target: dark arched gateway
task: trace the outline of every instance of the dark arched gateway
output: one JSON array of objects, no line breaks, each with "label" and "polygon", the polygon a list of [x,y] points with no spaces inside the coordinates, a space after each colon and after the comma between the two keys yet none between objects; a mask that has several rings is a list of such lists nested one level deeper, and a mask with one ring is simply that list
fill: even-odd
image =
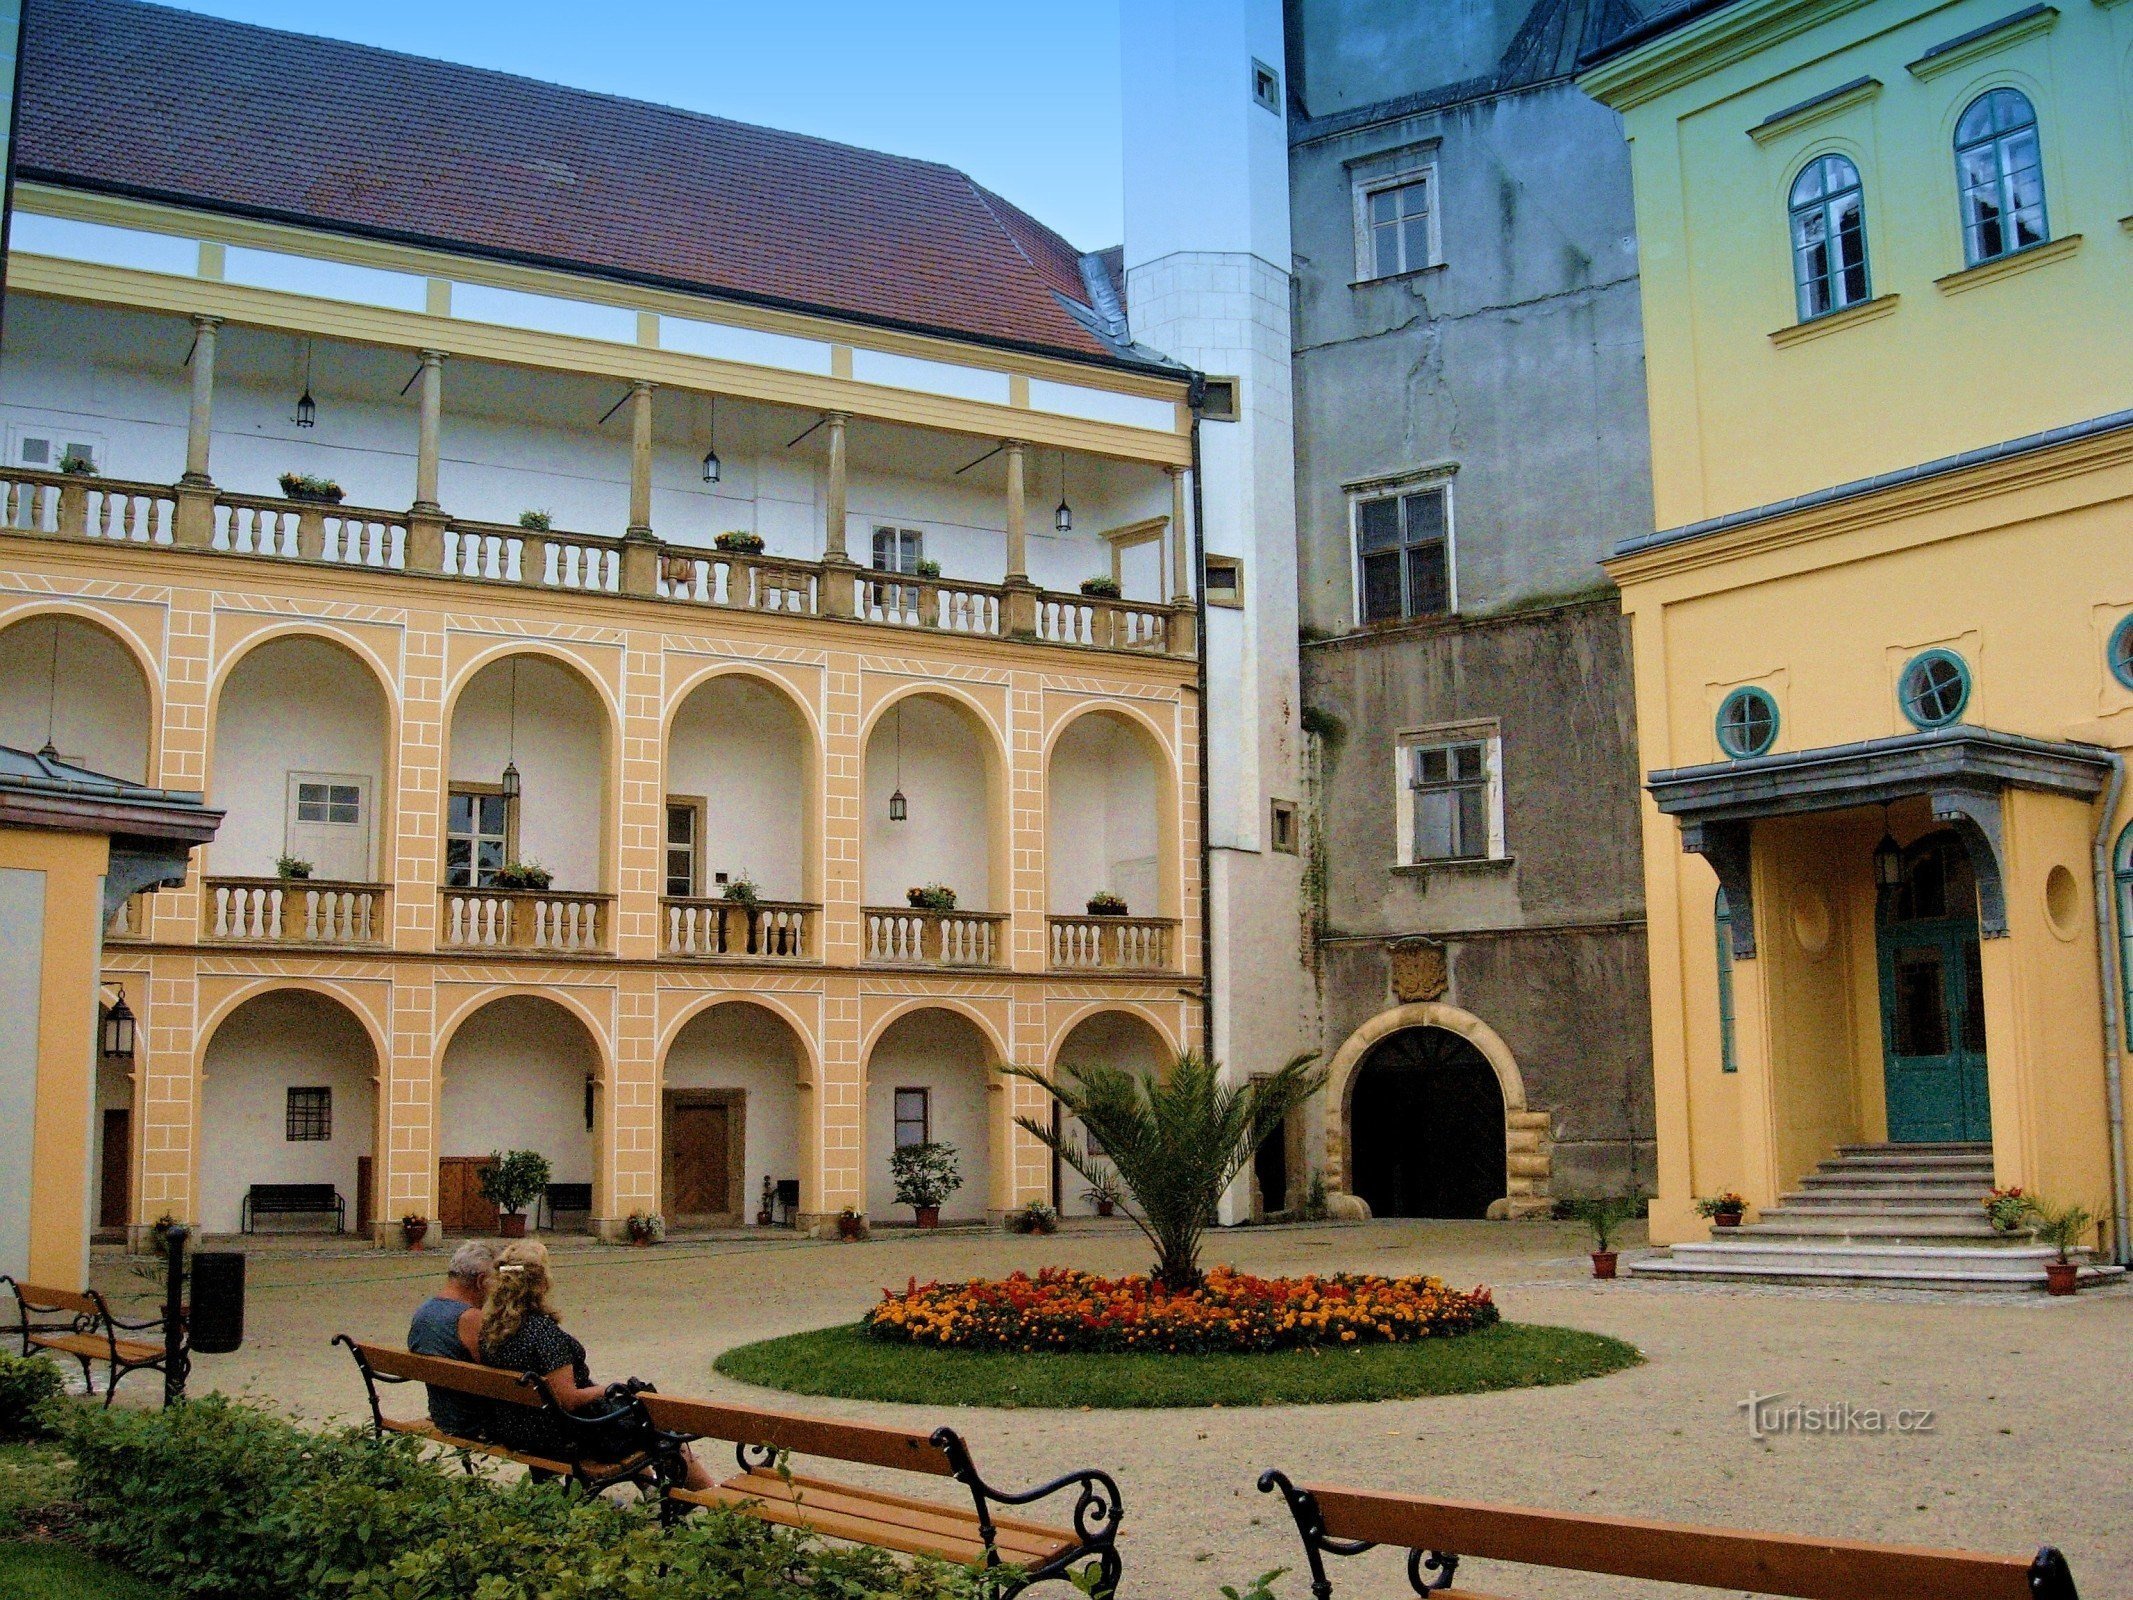
[{"label": "dark arched gateway", "polygon": [[1488,1060],[1471,1042],[1443,1028],[1424,1026],[1393,1033],[1372,1048],[1357,1071],[1348,1109],[1352,1188],[1378,1216],[1481,1218],[1507,1191],[1505,1108],[1500,1084]]}]

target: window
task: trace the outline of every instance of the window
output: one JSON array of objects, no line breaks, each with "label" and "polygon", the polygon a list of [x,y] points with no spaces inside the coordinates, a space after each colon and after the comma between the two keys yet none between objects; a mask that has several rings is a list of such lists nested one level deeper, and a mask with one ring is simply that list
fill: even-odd
[{"label": "window", "polygon": [[1493,858],[1502,853],[1498,817],[1499,741],[1490,737],[1412,743],[1401,746],[1408,828],[1406,864]]},{"label": "window", "polygon": [[32,425],[28,430],[15,430],[10,455],[12,464],[35,470],[54,472],[60,470],[62,462],[69,457],[86,462],[100,471],[105,463],[105,451],[100,437],[79,438],[51,429],[47,426]]},{"label": "window", "polygon": [[1716,718],[1717,738],[1722,750],[1730,757],[1739,758],[1761,755],[1769,750],[1775,742],[1779,726],[1779,712],[1775,699],[1766,691],[1752,686],[1732,690],[1722,702]]},{"label": "window", "polygon": [[1434,264],[1431,236],[1430,179],[1424,175],[1366,190],[1363,199],[1367,247],[1365,278],[1386,278],[1416,271]]},{"label": "window", "polygon": [[698,894],[701,801],[668,797],[666,812],[664,894],[670,898],[691,898]]},{"label": "window", "polygon": [[510,804],[499,791],[469,787],[455,788],[450,792],[446,844],[446,885],[453,887],[484,887],[492,881],[496,870],[509,859]]},{"label": "window", "polygon": [[1205,559],[1205,596],[1208,604],[1232,608],[1243,607],[1242,580],[1242,563],[1238,558],[1209,555]]},{"label": "window", "polygon": [[1935,728],[1955,723],[1965,709],[1970,691],[1969,672],[1959,656],[1943,648],[1922,653],[1905,666],[1899,681],[1899,702],[1906,717],[1919,729]]},{"label": "window", "polygon": [[2107,661],[2113,677],[2123,686],[2133,689],[2133,613],[2118,622],[2111,634],[2107,647]]},{"label": "window", "polygon": [[930,1142],[930,1090],[925,1088],[897,1088],[894,1092],[894,1148],[900,1148]]},{"label": "window", "polygon": [[328,1087],[289,1087],[286,1092],[285,1137],[288,1142],[330,1141],[332,1134],[332,1090]]},{"label": "window", "polygon": [[1228,377],[1210,378],[1204,380],[1201,415],[1204,421],[1234,422],[1238,420],[1238,388],[1236,379]]},{"label": "window", "polygon": [[1449,486],[1438,486],[1356,502],[1355,515],[1360,620],[1366,623],[1389,622],[1447,614],[1453,607],[1450,555]]},{"label": "window", "polygon": [[872,567],[878,571],[911,574],[917,573],[922,556],[922,532],[914,529],[887,527],[877,527],[873,532]]},{"label": "window", "polygon": [[361,785],[305,780],[297,784],[296,817],[299,822],[320,824],[349,825],[361,824]]},{"label": "window", "polygon": [[1722,1073],[1735,1073],[1738,1069],[1733,979],[1732,922],[1728,897],[1722,888],[1716,892],[1714,907],[1719,1028]]},{"label": "window", "polygon": [[1955,142],[1966,260],[1974,266],[2046,241],[2048,233],[2036,114],[2025,95],[2003,87],[1982,95],[1966,109],[1957,127]]},{"label": "window", "polygon": [[1279,72],[1254,57],[1251,64],[1251,91],[1254,102],[1262,108],[1277,115],[1281,114],[1281,93]]},{"label": "window", "polygon": [[1299,849],[1298,810],[1296,802],[1276,799],[1271,802],[1271,821],[1270,832],[1272,848],[1278,852],[1297,854]]},{"label": "window", "polygon": [[1840,155],[1826,155],[1811,161],[1794,182],[1789,205],[1799,319],[1803,322],[1870,299],[1861,181],[1854,163]]}]

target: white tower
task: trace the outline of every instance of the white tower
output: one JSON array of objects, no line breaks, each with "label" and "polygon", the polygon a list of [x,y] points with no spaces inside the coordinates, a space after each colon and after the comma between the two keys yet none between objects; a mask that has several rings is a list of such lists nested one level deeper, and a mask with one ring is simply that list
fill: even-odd
[{"label": "white tower", "polygon": [[[1205,640],[1210,793],[1205,825],[1210,855],[1213,1022],[1212,1054],[1237,1076],[1267,1071],[1318,1042],[1302,893],[1308,837],[1299,723],[1287,140],[1281,0],[1135,0],[1122,7],[1125,232],[1124,263],[1133,339],[1235,387],[1235,421],[1205,420],[1201,429],[1201,528],[1206,555],[1238,562],[1240,606],[1209,605]],[[1250,1202],[1242,1183],[1225,1211],[1233,1221]],[[1287,839],[1280,838],[1276,807],[1288,811]]]}]

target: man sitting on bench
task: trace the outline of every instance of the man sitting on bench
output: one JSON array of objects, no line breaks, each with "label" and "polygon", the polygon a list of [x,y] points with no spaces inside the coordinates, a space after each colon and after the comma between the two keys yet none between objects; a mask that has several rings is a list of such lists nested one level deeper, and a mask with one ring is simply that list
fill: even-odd
[{"label": "man sitting on bench", "polygon": [[[463,1361],[480,1361],[480,1334],[484,1305],[494,1278],[495,1257],[491,1247],[476,1240],[461,1244],[451,1256],[445,1286],[416,1309],[409,1328],[406,1347],[413,1353]],[[489,1425],[489,1406],[475,1398],[428,1385],[428,1410],[432,1421],[442,1432],[465,1438],[483,1438]]]},{"label": "man sitting on bench", "polygon": [[[584,1345],[563,1329],[553,1307],[546,1246],[535,1240],[508,1242],[495,1258],[495,1278],[479,1329],[480,1359],[488,1366],[541,1376],[554,1401],[573,1414],[613,1404],[608,1387],[592,1383]],[[563,1438],[561,1423],[540,1409],[496,1407],[489,1416],[487,1438],[514,1449],[544,1456],[590,1455],[597,1459],[620,1459],[643,1447],[643,1435],[631,1420],[619,1417],[597,1426],[614,1434],[607,1441]],[[714,1480],[685,1448],[678,1453],[688,1488],[709,1488]]]}]

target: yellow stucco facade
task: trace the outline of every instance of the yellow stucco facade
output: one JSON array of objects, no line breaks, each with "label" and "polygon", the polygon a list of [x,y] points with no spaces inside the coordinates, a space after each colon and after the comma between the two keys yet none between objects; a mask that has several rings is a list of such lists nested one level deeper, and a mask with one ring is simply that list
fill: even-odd
[{"label": "yellow stucco facade", "polygon": [[[2133,611],[2133,367],[2119,329],[2133,316],[2132,6],[2087,4],[2006,14],[1990,4],[1743,0],[1590,69],[1584,86],[1623,113],[1634,148],[1659,532],[1624,546],[1609,564],[1633,626],[1645,816],[1660,1182],[1652,1235],[1663,1243],[1704,1236],[1692,1201],[1731,1187],[1766,1207],[1845,1143],[1989,1138],[1997,1179],[2123,1222],[2122,1124],[2109,1114],[2123,1048],[2110,856],[2132,811],[2118,779],[2133,736],[2133,682],[2120,626]],[[1980,260],[1957,173],[1957,128],[1986,95],[2013,87],[2033,113],[2049,236]],[[1865,269],[1833,308],[1811,316],[1788,204],[1807,165],[1832,152],[1854,164],[1863,196]],[[1879,876],[1878,845],[1914,863],[1939,833],[1978,882],[1930,918],[1912,909],[1912,879]],[[1913,1068],[1928,1053],[1946,1064],[1952,1122],[1919,1114]],[[1925,1049],[1908,964],[1929,933],[1936,965]]]}]

